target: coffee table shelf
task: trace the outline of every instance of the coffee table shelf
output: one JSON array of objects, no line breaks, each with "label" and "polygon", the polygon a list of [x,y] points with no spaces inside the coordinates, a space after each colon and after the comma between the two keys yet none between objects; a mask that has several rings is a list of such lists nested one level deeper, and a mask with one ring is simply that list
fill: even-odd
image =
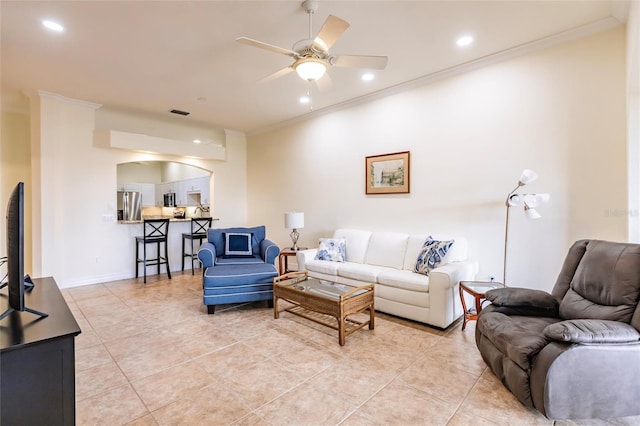
[{"label": "coffee table shelf", "polygon": [[[368,325],[370,330],[374,329],[374,285],[369,285],[357,287],[340,284],[308,277],[307,272],[294,272],[274,278],[273,294],[274,298],[274,318],[279,319],[279,313],[285,311],[338,331],[338,338],[340,345],[344,345],[346,336]],[[361,321],[348,317],[368,310],[369,320]],[[282,298],[294,306],[279,310],[277,302]]]}]

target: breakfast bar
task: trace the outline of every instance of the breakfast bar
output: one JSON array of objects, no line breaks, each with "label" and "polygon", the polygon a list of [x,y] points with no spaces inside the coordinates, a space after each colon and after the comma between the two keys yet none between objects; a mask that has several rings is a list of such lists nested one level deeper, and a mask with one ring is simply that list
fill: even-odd
[{"label": "breakfast bar", "polygon": [[[182,233],[190,233],[191,221],[191,217],[183,218],[178,218],[163,216],[143,216],[143,219],[152,219],[169,218],[170,222],[168,230],[168,254],[170,269],[172,271],[180,271],[182,268]],[[126,258],[131,259],[131,272],[130,276],[135,276],[135,252],[136,244],[135,237],[143,235],[143,220],[120,220],[116,222],[126,229],[125,235],[128,254]],[[147,272],[150,276],[156,274],[156,268],[149,268]],[[220,218],[213,218],[213,224]],[[150,250],[155,250],[152,246],[148,246]]]}]

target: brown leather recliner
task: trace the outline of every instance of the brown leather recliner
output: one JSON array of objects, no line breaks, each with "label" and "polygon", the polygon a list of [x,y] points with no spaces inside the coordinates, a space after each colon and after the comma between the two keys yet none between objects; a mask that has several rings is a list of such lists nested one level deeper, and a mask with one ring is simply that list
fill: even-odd
[{"label": "brown leather recliner", "polygon": [[551,294],[537,290],[518,288],[505,288],[487,291],[486,298],[492,303],[481,311],[476,327],[476,344],[485,362],[502,382],[524,405],[535,408],[550,419],[567,419],[610,418],[640,415],[640,244],[618,243],[595,240],[580,240],[572,245]]}]

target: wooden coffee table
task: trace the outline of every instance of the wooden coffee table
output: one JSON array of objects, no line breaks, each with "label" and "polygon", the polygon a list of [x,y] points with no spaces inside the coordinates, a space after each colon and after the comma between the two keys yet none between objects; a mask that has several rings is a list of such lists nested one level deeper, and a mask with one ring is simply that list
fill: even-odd
[{"label": "wooden coffee table", "polygon": [[[278,300],[283,299],[294,305],[283,310],[310,320],[338,331],[338,340],[340,345],[344,346],[346,336],[368,325],[370,330],[374,330],[374,285],[356,287],[307,277],[307,272],[292,272],[275,278],[273,287],[274,305],[274,318],[279,319]],[[369,310],[369,319],[365,321],[359,321],[349,317],[355,314],[364,312]]]}]

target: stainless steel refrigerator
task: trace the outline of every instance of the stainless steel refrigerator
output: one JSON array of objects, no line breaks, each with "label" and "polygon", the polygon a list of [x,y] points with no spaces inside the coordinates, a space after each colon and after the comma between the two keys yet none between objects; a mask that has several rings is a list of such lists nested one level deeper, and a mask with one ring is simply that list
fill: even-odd
[{"label": "stainless steel refrigerator", "polygon": [[142,194],[141,192],[125,191],[117,191],[117,201],[118,219],[128,221],[141,220]]}]

